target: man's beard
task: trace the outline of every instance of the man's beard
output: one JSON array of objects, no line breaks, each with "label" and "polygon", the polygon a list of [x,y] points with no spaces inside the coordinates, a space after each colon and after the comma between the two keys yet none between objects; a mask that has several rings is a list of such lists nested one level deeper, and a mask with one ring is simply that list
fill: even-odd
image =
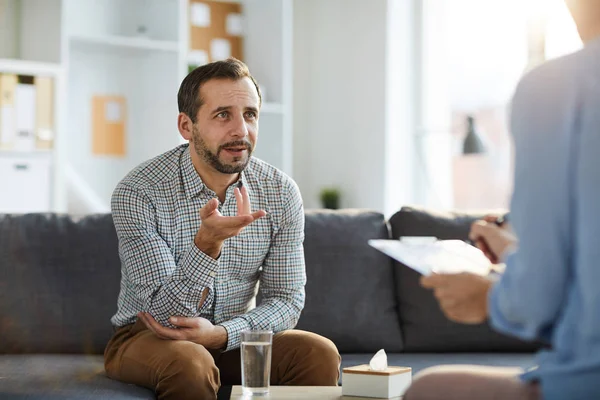
[{"label": "man's beard", "polygon": [[[221,173],[226,174],[233,174],[242,172],[248,164],[253,150],[252,145],[248,140],[238,140],[222,144],[218,148],[216,153],[212,152],[201,137],[199,130],[195,125],[193,128],[193,139],[194,149],[197,155],[216,170]],[[247,155],[245,160],[241,157],[234,157],[235,164],[225,164],[218,158],[222,150],[230,147],[245,147],[247,151]]]}]

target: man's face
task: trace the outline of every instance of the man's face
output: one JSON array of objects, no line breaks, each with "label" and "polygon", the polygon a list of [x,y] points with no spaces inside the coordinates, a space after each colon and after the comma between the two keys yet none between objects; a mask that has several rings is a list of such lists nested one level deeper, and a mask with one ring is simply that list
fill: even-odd
[{"label": "man's face", "polygon": [[195,152],[204,163],[218,172],[226,174],[234,174],[243,171],[249,161],[256,144],[258,131],[259,99],[255,86],[249,78],[243,78],[238,80],[222,79],[213,79],[203,84],[200,93],[203,103],[198,112],[196,122],[193,126],[193,133],[192,138]]}]

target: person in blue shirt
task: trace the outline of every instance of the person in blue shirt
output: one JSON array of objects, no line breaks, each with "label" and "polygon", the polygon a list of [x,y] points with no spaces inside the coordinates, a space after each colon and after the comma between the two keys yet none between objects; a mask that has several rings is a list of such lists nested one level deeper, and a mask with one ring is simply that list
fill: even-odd
[{"label": "person in blue shirt", "polygon": [[[485,301],[484,312],[496,330],[528,340],[537,340],[550,344],[536,355],[537,368],[525,372],[495,367],[435,367],[418,374],[405,396],[405,400],[438,399],[562,399],[577,400],[600,399],[600,246],[597,241],[600,236],[600,0],[566,0],[584,44],[584,49],[567,56],[548,62],[527,74],[519,84],[512,101],[511,127],[515,148],[515,180],[511,208],[511,222],[519,244],[505,258],[506,269],[497,282],[490,285]],[[437,275],[423,280],[423,284],[435,291],[444,312],[451,310],[454,319],[470,323],[481,318],[481,307],[461,307],[459,302],[451,302],[447,281],[457,277]],[[489,243],[501,243],[502,229],[482,222],[473,227],[472,235]]]}]

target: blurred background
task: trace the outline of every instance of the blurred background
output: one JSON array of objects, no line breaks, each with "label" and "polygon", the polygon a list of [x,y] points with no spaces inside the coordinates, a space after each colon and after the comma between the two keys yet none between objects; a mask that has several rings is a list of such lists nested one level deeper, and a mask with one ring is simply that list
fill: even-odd
[{"label": "blurred background", "polygon": [[109,212],[112,189],[134,166],[182,143],[176,127],[178,85],[191,68],[232,55],[246,62],[261,86],[264,96],[256,155],[295,178],[307,208],[328,207],[370,208],[389,215],[406,204],[470,210],[508,207],[512,184],[512,148],[507,120],[511,96],[520,77],[541,62],[576,50],[582,46],[563,0],[253,0],[229,1],[171,0],[0,0],[0,212],[67,212],[75,214]]}]

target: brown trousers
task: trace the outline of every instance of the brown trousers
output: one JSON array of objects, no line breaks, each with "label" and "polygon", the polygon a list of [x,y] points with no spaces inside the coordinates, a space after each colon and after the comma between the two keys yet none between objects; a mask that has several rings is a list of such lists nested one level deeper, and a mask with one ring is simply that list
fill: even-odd
[{"label": "brown trousers", "polygon": [[[220,385],[241,385],[240,349],[227,352],[209,350],[202,346],[188,341],[164,340],[157,337],[139,320],[134,324],[118,329],[107,345],[104,356],[107,375],[111,378],[149,388],[155,391],[159,399],[215,399]],[[271,377],[271,385],[324,386],[336,386],[339,378],[340,356],[334,344],[328,339],[312,333],[296,330],[290,330],[276,333],[273,338]]]},{"label": "brown trousers", "polygon": [[416,375],[411,385],[405,394],[403,400],[464,400],[468,399],[487,400],[542,400],[541,391],[537,383],[529,383],[521,381],[517,376],[524,371],[518,368],[493,367],[464,365],[449,365],[428,368]]}]

